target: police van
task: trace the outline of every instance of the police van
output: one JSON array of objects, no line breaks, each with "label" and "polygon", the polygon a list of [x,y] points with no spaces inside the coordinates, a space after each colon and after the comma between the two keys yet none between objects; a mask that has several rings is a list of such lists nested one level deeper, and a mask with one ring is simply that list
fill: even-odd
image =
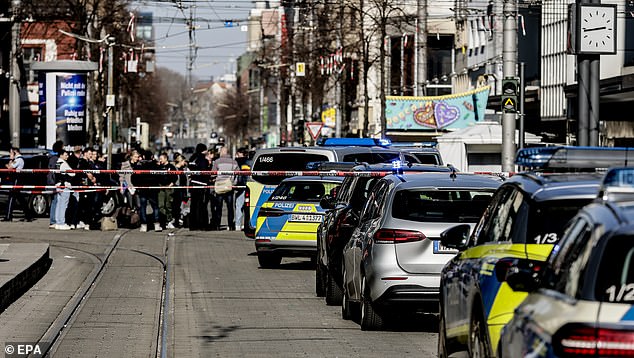
[{"label": "police van", "polygon": [[305,171],[308,163],[328,161],[363,163],[373,164],[378,163],[390,163],[395,161],[419,163],[415,156],[396,149],[389,148],[389,143],[384,140],[369,138],[328,138],[318,141],[317,146],[305,147],[281,147],[261,149],[257,151],[253,159],[251,170],[261,175],[253,175],[247,182],[247,187],[245,199],[245,218],[244,233],[249,238],[255,238],[258,213],[263,204],[267,201],[279,183],[288,176],[275,175],[270,171]]}]

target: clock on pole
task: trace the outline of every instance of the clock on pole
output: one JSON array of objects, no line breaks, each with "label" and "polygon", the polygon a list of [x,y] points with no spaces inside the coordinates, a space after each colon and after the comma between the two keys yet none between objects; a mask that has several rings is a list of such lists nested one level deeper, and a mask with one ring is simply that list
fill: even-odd
[{"label": "clock on pole", "polygon": [[599,55],[616,54],[617,44],[617,11],[615,4],[609,4],[581,3],[576,5],[576,16],[573,20],[575,24],[574,49],[575,53],[581,55]]}]

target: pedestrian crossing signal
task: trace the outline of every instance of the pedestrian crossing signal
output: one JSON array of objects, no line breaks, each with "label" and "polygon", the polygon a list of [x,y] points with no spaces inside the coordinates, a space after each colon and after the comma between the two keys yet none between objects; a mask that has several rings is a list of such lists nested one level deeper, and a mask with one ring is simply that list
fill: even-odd
[{"label": "pedestrian crossing signal", "polygon": [[503,79],[502,84],[502,94],[501,98],[502,108],[503,113],[518,113],[518,104],[519,82],[517,78],[508,77]]}]

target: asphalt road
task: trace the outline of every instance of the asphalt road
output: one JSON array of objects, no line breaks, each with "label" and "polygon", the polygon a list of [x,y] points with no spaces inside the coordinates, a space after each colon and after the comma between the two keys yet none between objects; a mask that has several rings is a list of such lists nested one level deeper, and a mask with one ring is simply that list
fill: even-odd
[{"label": "asphalt road", "polygon": [[51,351],[55,357],[157,357],[295,357],[299,356],[322,357],[436,357],[437,321],[435,316],[398,317],[386,331],[364,333],[355,322],[341,320],[339,307],[330,307],[314,294],[315,267],[306,259],[284,259],[279,269],[260,269],[252,241],[245,239],[241,231],[191,232],[186,229],[144,233],[136,231],[49,231],[46,218],[29,223],[0,223],[0,243],[17,242],[46,242],[51,244],[52,267],[40,281],[0,315],[0,343],[54,341]]}]

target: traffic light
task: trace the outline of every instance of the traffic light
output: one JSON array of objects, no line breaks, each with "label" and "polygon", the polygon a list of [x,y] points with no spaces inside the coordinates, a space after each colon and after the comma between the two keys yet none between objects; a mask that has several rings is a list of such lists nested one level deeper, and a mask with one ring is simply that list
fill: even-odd
[{"label": "traffic light", "polygon": [[502,94],[501,98],[502,108],[503,113],[518,113],[518,106],[519,83],[518,79],[510,77],[505,77],[502,82]]}]

